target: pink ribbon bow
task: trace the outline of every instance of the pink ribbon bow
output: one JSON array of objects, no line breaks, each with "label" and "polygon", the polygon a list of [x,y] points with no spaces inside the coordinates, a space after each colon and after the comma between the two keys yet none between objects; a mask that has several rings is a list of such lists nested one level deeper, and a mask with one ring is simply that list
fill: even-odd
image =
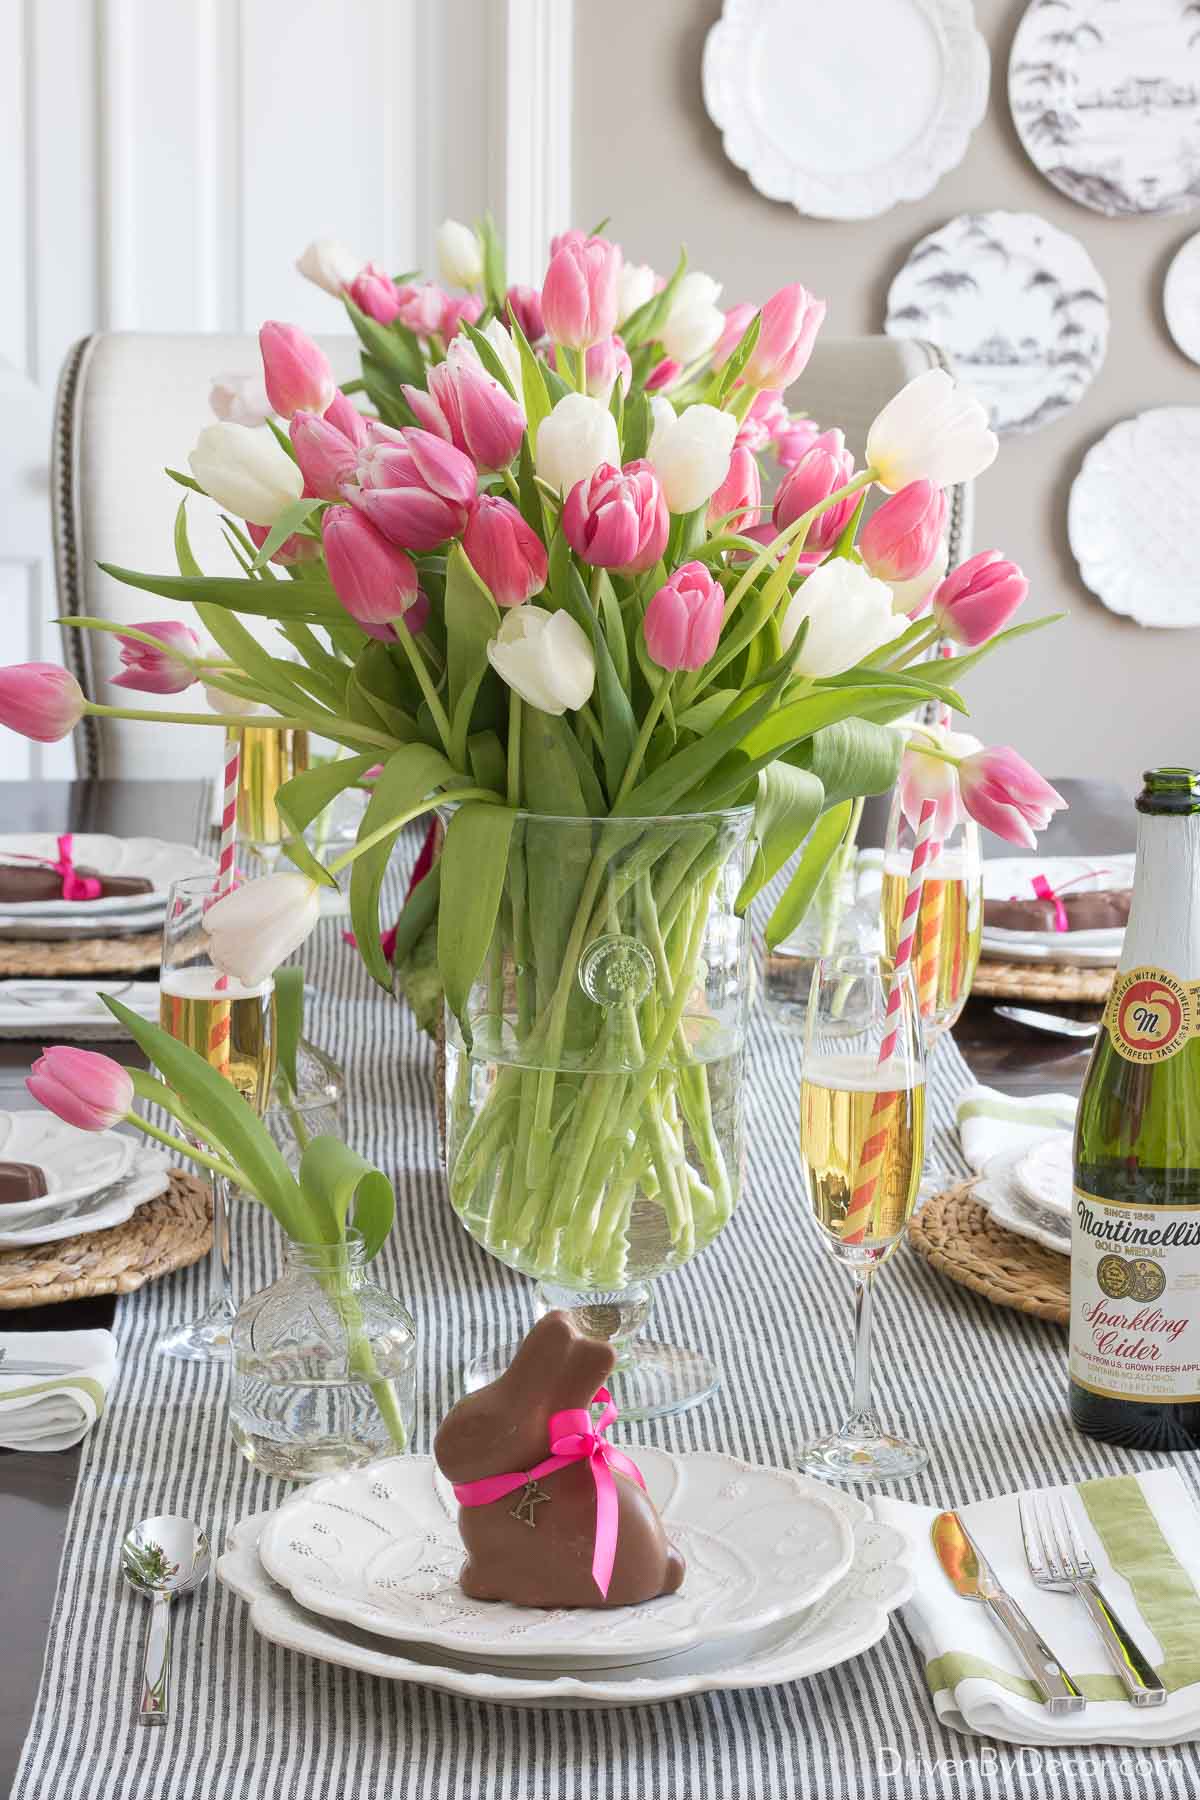
[{"label": "pink ribbon bow", "polygon": [[85,902],[98,899],[102,892],[102,882],[97,878],[78,875],[74,865],[72,849],[73,839],[71,834],[63,834],[57,838],[58,860],[54,860],[35,857],[20,853],[13,853],[13,860],[31,861],[50,869],[60,876],[62,883],[62,899],[69,901]]},{"label": "pink ribbon bow", "polygon": [[551,1415],[548,1422],[550,1456],[527,1471],[497,1475],[453,1487],[458,1504],[468,1507],[490,1504],[574,1463],[586,1461],[592,1473],[596,1495],[596,1518],[592,1574],[601,1596],[607,1599],[616,1553],[619,1524],[619,1497],[612,1470],[616,1469],[645,1489],[643,1477],[633,1460],[607,1442],[604,1435],[619,1414],[606,1387],[597,1388],[594,1399],[604,1404],[602,1414],[594,1423],[589,1408],[564,1409]]},{"label": "pink ribbon bow", "polygon": [[1065,906],[1044,875],[1038,875],[1032,879],[1032,888],[1037,898],[1052,902],[1054,907],[1054,929],[1058,932],[1065,932],[1070,928]]}]

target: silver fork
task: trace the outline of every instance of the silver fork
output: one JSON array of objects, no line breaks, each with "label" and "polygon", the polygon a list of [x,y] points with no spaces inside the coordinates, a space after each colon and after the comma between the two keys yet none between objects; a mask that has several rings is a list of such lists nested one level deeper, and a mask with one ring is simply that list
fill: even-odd
[{"label": "silver fork", "polygon": [[1137,1708],[1153,1707],[1165,1703],[1168,1692],[1095,1581],[1095,1567],[1062,1494],[1019,1496],[1019,1512],[1026,1557],[1036,1587],[1074,1593],[1083,1604],[1100,1637],[1113,1668],[1125,1686],[1128,1699]]}]

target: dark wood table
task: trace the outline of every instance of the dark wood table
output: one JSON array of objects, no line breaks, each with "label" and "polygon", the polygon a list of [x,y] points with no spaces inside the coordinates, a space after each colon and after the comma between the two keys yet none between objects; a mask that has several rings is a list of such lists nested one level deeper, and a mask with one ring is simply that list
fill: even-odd
[{"label": "dark wood table", "polygon": [[[4,1621],[3,1677],[0,1681],[0,1792],[10,1788],[36,1695],[66,1521],[78,1472],[79,1450],[56,1453],[0,1452],[0,1616]],[[208,785],[101,781],[90,783],[0,784],[0,830],[99,831],[194,841]],[[990,1001],[971,1001],[954,1035],[979,1079],[1011,1093],[1078,1089],[1086,1066],[1089,1048],[999,1019]],[[1041,854],[1110,854],[1133,848],[1136,820],[1130,801],[1113,783],[1058,781],[1071,803],[1071,812],[1057,816],[1041,841]],[[37,1330],[111,1325],[115,1302],[104,1299],[0,1314],[0,1328]],[[25,1104],[24,1079],[38,1043],[0,1041],[0,1107]],[[862,842],[881,842],[887,815],[876,802],[867,810]],[[134,1047],[115,1044],[105,1050],[129,1062],[140,1060]],[[1058,1007],[1076,1016],[1098,1017],[1099,1008]],[[1012,854],[1011,848],[989,838],[988,853]]]}]

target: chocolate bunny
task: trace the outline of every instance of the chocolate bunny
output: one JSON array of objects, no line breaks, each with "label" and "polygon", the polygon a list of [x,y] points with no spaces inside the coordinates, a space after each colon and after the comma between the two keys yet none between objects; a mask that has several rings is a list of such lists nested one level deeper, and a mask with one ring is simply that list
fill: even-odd
[{"label": "chocolate bunny", "polygon": [[[683,1557],[667,1541],[654,1504],[635,1480],[613,1469],[619,1510],[615,1555],[606,1597],[602,1597],[593,1574],[598,1494],[592,1469],[585,1457],[487,1503],[460,1506],[459,1527],[467,1556],[460,1575],[460,1587],[471,1598],[542,1608],[636,1604],[679,1589],[685,1573]],[[570,1409],[585,1409],[613,1369],[616,1358],[609,1344],[582,1336],[563,1312],[549,1312],[528,1332],[504,1376],[458,1402],[442,1421],[433,1450],[440,1471],[457,1486],[528,1471],[551,1455],[548,1427],[551,1414]]]}]

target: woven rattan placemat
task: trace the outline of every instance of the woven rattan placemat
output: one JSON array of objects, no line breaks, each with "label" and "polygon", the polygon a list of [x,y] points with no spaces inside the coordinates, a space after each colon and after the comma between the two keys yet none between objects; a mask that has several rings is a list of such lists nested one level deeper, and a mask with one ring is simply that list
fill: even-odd
[{"label": "woven rattan placemat", "polygon": [[163,932],[159,929],[152,932],[121,937],[67,938],[52,940],[18,939],[0,940],[0,977],[62,977],[101,974],[132,974],[160,966]]},{"label": "woven rattan placemat", "polygon": [[911,1223],[908,1234],[914,1249],[938,1271],[995,1303],[1065,1326],[1069,1318],[1070,1259],[998,1226],[973,1195],[973,1181],[967,1181],[929,1199]]},{"label": "woven rattan placemat", "polygon": [[211,1243],[211,1197],[208,1185],[192,1175],[172,1169],[168,1192],[138,1208],[124,1224],[53,1243],[0,1251],[0,1311],[115,1293],[128,1293],[161,1276],[194,1263],[206,1253]]},{"label": "woven rattan placemat", "polygon": [[996,998],[1039,1001],[1105,1002],[1112,984],[1115,969],[1111,967],[1083,967],[1070,965],[1018,963],[982,958],[978,964],[972,984],[972,993]]}]

